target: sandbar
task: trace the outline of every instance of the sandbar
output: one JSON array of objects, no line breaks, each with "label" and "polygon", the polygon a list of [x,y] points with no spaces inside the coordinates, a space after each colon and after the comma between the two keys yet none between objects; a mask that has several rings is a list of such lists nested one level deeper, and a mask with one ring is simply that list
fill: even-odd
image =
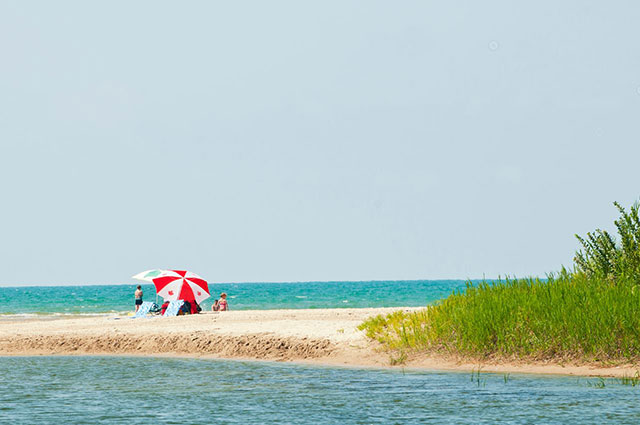
[{"label": "sandbar", "polygon": [[402,364],[392,364],[392,356],[376,342],[370,340],[357,328],[366,318],[398,310],[413,311],[417,308],[346,308],[342,309],[264,310],[233,311],[173,317],[153,317],[138,319],[115,316],[73,317],[53,320],[49,318],[21,320],[0,320],[0,356],[74,355],[112,355],[183,356],[209,358],[275,361],[353,367],[398,368],[506,373],[556,374],[586,376],[634,376],[640,367],[632,364],[610,366],[582,364],[562,364],[557,362],[475,361],[426,353],[414,353]]}]

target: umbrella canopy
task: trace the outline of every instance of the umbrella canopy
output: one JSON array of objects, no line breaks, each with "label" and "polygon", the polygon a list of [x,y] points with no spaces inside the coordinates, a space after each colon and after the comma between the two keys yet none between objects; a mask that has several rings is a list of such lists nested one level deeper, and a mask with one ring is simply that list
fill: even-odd
[{"label": "umbrella canopy", "polygon": [[199,304],[210,296],[207,282],[199,276],[189,271],[173,270],[166,270],[158,276],[152,279],[156,288],[157,294],[169,301],[176,300],[181,300],[194,301]]},{"label": "umbrella canopy", "polygon": [[151,269],[137,274],[132,277],[134,279],[144,281],[152,282],[153,278],[157,277],[165,271],[166,270],[158,269]]}]

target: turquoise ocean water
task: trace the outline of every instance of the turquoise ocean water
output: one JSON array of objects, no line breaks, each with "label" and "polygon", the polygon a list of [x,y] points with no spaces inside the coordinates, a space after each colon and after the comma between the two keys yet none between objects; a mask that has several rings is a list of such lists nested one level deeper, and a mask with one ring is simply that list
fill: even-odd
[{"label": "turquoise ocean water", "polygon": [[[235,283],[210,285],[211,298],[203,303],[203,308],[209,309],[213,299],[223,291],[227,293],[230,307],[237,310],[258,309],[349,308],[411,306],[423,306],[444,298],[456,290],[465,289],[465,280],[422,280],[416,281],[315,282],[277,283]],[[0,315],[34,315],[123,314],[133,310],[135,284],[124,285],[0,287]],[[156,301],[155,288],[150,284],[143,285],[144,299],[148,301]]]},{"label": "turquoise ocean water", "polygon": [[211,360],[109,357],[0,357],[0,423],[20,425],[43,424],[213,424],[448,424],[636,424],[640,422],[640,388],[625,386],[609,380],[599,389],[599,379],[589,378],[481,374],[479,382],[468,373],[420,372],[316,367],[267,363]]}]

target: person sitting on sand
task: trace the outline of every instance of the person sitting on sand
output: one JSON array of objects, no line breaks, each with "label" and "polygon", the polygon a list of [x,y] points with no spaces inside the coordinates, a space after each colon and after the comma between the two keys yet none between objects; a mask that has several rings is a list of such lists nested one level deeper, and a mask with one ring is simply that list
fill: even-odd
[{"label": "person sitting on sand", "polygon": [[170,303],[170,301],[166,300],[162,305],[160,314],[164,316],[165,312],[168,307]]},{"label": "person sitting on sand", "polygon": [[219,309],[219,301],[220,300],[216,299],[213,304],[212,307],[212,311],[217,312]]},{"label": "person sitting on sand", "polygon": [[142,304],[143,290],[142,292],[141,287],[142,286],[138,285],[134,295],[135,297],[135,311],[137,312],[140,307]]},{"label": "person sitting on sand", "polygon": [[221,293],[219,302],[218,303],[218,311],[228,311],[229,309],[228,303],[226,299],[227,295],[225,292]]}]

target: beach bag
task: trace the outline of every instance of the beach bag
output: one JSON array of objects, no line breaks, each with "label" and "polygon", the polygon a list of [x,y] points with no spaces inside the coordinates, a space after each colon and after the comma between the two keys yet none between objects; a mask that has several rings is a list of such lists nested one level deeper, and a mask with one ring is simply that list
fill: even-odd
[{"label": "beach bag", "polygon": [[149,311],[151,313],[158,313],[162,310],[161,309],[156,303],[152,303],[152,305]]},{"label": "beach bag", "polygon": [[191,305],[189,301],[184,301],[184,302],[180,310],[184,314],[191,314]]}]

